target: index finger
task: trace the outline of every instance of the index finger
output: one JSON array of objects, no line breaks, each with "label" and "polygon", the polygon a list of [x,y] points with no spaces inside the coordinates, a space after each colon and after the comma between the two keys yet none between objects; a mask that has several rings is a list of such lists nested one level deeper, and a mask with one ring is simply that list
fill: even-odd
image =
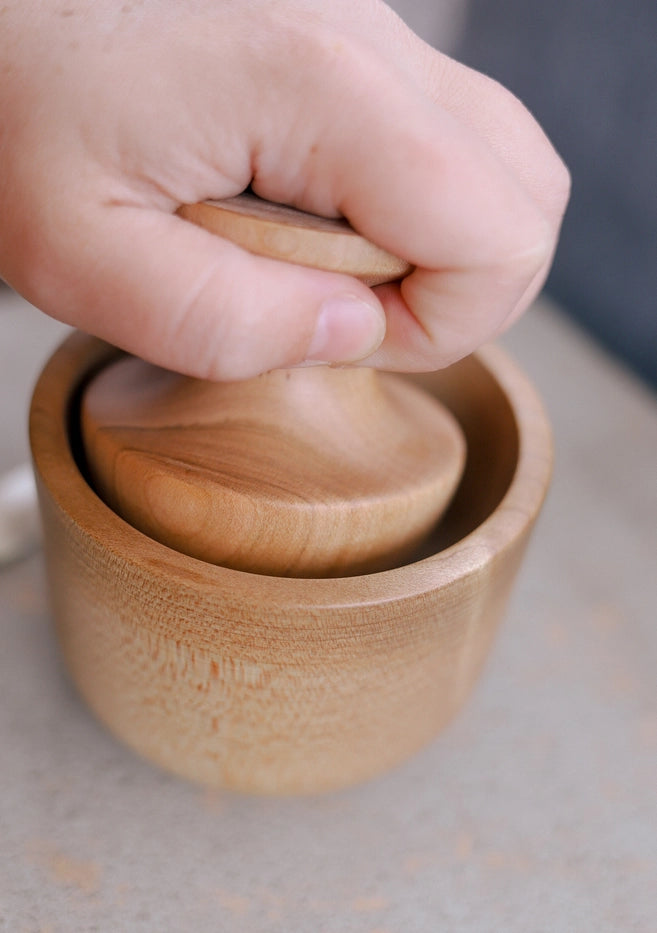
[{"label": "index finger", "polygon": [[[383,286],[377,293],[387,313],[387,334],[382,346],[366,363],[400,370],[437,369],[470,352],[497,332],[548,266],[558,231],[510,167],[479,134],[365,45],[353,42],[326,53],[331,67],[318,69],[322,76],[322,106],[307,114],[308,155],[301,174],[306,184],[297,192],[294,183],[281,184],[279,161],[269,153],[267,165],[255,173],[253,185],[258,194],[276,200],[288,200],[307,210],[321,213],[342,212],[359,232],[417,268],[400,286]],[[313,98],[304,84],[304,99]]]}]

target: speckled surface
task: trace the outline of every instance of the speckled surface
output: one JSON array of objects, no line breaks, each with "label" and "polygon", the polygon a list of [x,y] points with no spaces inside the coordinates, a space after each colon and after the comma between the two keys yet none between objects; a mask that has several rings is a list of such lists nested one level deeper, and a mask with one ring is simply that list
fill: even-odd
[{"label": "speckled surface", "polygon": [[[276,800],[209,792],[158,772],[116,743],[82,706],[63,672],[49,622],[40,554],[0,571],[0,930],[50,933],[100,931],[225,931],[229,933],[412,933],[416,931],[552,933],[655,933],[657,922],[657,401],[544,305],[517,326],[506,341],[545,397],[555,428],[558,458],[554,484],[484,677],[467,708],[441,738],[399,770],[361,788],[321,798]],[[0,469],[24,457],[23,423],[29,383],[60,329],[0,289]]]}]

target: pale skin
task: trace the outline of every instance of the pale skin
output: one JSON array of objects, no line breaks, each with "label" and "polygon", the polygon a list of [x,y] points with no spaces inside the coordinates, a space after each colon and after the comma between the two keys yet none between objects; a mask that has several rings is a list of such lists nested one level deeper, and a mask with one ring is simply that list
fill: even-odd
[{"label": "pale skin", "polygon": [[[551,262],[569,190],[569,174],[537,123],[509,91],[424,44],[382,3],[370,0],[103,0],[0,0],[0,275],[45,312],[160,365],[203,378],[236,379],[309,361],[354,362],[400,371],[433,370],[448,365],[505,329],[526,309],[541,288]],[[416,269],[400,284],[369,288],[348,277],[255,257],[174,215],[180,204],[235,195],[249,185],[263,197],[328,216],[344,215],[363,235],[412,263]]]}]

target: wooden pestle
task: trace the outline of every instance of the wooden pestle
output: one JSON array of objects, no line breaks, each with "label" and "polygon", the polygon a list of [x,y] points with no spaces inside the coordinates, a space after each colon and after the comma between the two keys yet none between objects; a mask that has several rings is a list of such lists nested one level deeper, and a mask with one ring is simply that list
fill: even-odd
[{"label": "wooden pestle", "polygon": [[[342,576],[374,572],[405,563],[435,525],[457,487],[465,461],[465,441],[457,421],[441,404],[402,378],[364,368],[322,366],[276,371],[243,382],[215,383],[180,376],[131,357],[123,357],[100,372],[87,387],[82,402],[82,436],[93,486],[107,504],[133,526],[171,548],[208,562],[266,575],[310,577]],[[357,235],[344,221],[326,220],[242,194],[236,199],[185,206],[180,215],[261,255],[352,274],[371,285],[400,278],[410,267]]]}]

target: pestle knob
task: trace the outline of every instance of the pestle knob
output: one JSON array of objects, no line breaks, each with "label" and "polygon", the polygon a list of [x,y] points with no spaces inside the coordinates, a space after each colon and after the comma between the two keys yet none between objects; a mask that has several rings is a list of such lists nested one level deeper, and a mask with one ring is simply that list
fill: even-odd
[{"label": "pestle knob", "polygon": [[[82,435],[91,479],[99,495],[128,522],[151,537],[179,551],[208,562],[262,574],[309,577],[340,576],[382,570],[405,562],[437,522],[457,487],[465,460],[465,441],[457,421],[436,400],[400,377],[363,368],[315,367],[276,371],[244,382],[212,383],[175,374],[130,357],[123,357],[100,372],[88,385],[82,400]],[[228,201],[186,206],[180,214],[258,254],[355,275],[370,284],[394,280],[408,271],[408,265],[360,237],[345,222],[318,218],[246,195]]]}]

